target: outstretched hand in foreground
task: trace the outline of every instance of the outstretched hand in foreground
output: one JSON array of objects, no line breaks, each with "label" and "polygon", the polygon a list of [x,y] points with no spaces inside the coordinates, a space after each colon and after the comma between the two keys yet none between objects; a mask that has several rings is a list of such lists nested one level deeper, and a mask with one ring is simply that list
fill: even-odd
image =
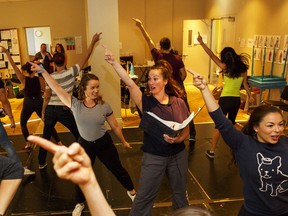
[{"label": "outstretched hand in foreground", "polygon": [[36,136],[30,136],[28,138],[29,141],[34,143],[54,154],[53,161],[55,170],[57,174],[60,178],[72,181],[74,183],[79,185],[84,194],[90,210],[91,215],[96,216],[115,216],[114,212],[108,204],[100,188],[93,170],[90,159],[82,147],[77,143],[72,143],[69,147],[57,145],[43,138]]}]

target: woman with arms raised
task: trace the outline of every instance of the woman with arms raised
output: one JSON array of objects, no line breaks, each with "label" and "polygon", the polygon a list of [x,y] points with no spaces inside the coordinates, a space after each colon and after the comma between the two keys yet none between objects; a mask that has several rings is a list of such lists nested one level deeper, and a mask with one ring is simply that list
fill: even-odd
[{"label": "woman with arms raised", "polygon": [[235,129],[230,121],[226,119],[221,109],[214,99],[207,85],[206,79],[190,70],[187,71],[194,73],[194,84],[201,92],[209,113],[225,142],[229,145],[233,152],[238,166],[243,183],[243,189],[244,203],[238,215],[239,216],[288,216],[288,138],[283,135],[284,127],[284,122],[282,114],[276,107],[270,106],[259,106],[252,112],[244,131],[242,132]]},{"label": "woman with arms raised", "polygon": [[[160,139],[156,137],[151,133],[144,132],[144,136],[142,149],[144,153],[142,161],[140,180],[140,186],[138,190],[137,195],[129,215],[132,216],[146,216],[151,215],[153,203],[165,174],[168,178],[172,189],[172,204],[174,209],[177,209],[188,206],[186,191],[186,187],[188,164],[187,152],[185,148],[184,140],[189,137],[189,124],[175,137],[171,137],[165,134]],[[149,111],[155,114],[162,119],[179,122],[183,122],[189,115],[188,109],[181,97],[183,96],[183,91],[172,78],[172,69],[169,63],[163,59],[159,61],[152,67],[148,73],[148,84],[150,95],[144,95],[136,84],[129,76],[121,65],[114,58],[109,50],[105,47],[105,60],[110,63],[122,80],[129,88],[130,95],[139,109],[142,113]]]},{"label": "woman with arms raised", "polygon": [[[74,116],[80,133],[80,137],[78,141],[85,150],[90,158],[92,164],[94,164],[97,156],[103,164],[110,170],[126,190],[128,195],[133,201],[136,195],[133,183],[127,171],[123,168],[116,148],[104,124],[106,120],[113,131],[121,141],[124,148],[131,148],[129,144],[125,139],[115,117],[113,111],[108,103],[104,101],[101,95],[99,95],[99,80],[97,76],[91,73],[85,74],[82,77],[79,86],[78,99],[68,93],[43,69],[39,65],[33,64],[32,68],[36,71],[41,71],[44,78],[49,86],[58,96],[65,105],[70,108]],[[78,186],[76,197],[77,204],[72,214],[74,216],[81,215],[81,213],[84,208],[84,204],[85,198]]]}]

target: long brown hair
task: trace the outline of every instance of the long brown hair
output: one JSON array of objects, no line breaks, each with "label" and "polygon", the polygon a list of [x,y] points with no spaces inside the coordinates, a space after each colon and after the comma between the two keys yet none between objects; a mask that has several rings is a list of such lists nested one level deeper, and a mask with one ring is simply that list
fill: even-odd
[{"label": "long brown hair", "polygon": [[168,61],[163,60],[159,60],[151,67],[150,71],[154,69],[156,69],[161,70],[162,74],[164,80],[167,80],[167,83],[165,87],[165,93],[166,93],[170,96],[175,96],[181,98],[185,97],[184,96],[184,92],[183,90],[173,78],[172,75],[173,70],[171,66]]},{"label": "long brown hair", "polygon": [[[86,73],[88,74],[83,74],[82,78],[81,79],[80,83],[78,87],[78,99],[80,100],[84,100],[86,96],[85,97],[85,92],[88,82],[88,81],[92,80],[96,80],[99,81],[99,79],[95,74],[91,73]],[[102,97],[103,96],[98,95],[97,99],[97,103],[102,104],[106,103],[105,102]]]}]

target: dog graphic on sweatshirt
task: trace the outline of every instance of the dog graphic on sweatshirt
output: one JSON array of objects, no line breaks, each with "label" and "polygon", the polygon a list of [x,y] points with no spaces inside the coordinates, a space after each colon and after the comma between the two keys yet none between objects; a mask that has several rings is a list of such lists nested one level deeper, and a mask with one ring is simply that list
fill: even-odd
[{"label": "dog graphic on sweatshirt", "polygon": [[260,178],[261,185],[262,186],[258,189],[263,192],[267,192],[268,188],[272,189],[270,195],[274,197],[278,195],[278,193],[282,193],[288,190],[288,175],[285,174],[280,170],[282,165],[280,156],[277,156],[273,158],[265,158],[261,153],[257,153],[258,170]]}]

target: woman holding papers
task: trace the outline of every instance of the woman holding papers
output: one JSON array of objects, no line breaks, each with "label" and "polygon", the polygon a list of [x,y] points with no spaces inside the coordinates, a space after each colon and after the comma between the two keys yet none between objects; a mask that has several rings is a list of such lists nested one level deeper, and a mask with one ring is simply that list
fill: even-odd
[{"label": "woman holding papers", "polygon": [[[172,138],[166,134],[160,134],[160,139],[153,134],[159,135],[159,131],[153,131],[156,133],[148,133],[144,127],[144,136],[142,149],[144,153],[142,162],[140,185],[129,216],[146,216],[151,215],[152,207],[164,175],[166,175],[170,183],[172,190],[172,203],[174,210],[188,206],[186,191],[186,186],[188,163],[187,152],[185,148],[184,140],[189,136],[189,124],[176,136]],[[148,73],[148,86],[150,91],[150,95],[144,95],[136,84],[129,76],[121,65],[115,59],[109,50],[105,47],[105,58],[107,62],[111,64],[124,83],[128,86],[131,98],[132,98],[142,114],[148,111],[153,113],[162,119],[181,123],[189,116],[189,112],[185,103],[182,99],[183,91],[172,78],[172,69],[168,62],[161,60],[151,67]],[[147,121],[143,116],[141,121]]]},{"label": "woman holding papers", "polygon": [[285,127],[285,122],[279,109],[275,107],[266,105],[257,107],[252,113],[243,132],[236,130],[228,119],[226,119],[221,109],[214,99],[208,87],[205,79],[201,76],[194,73],[194,85],[200,90],[210,115],[220,132],[225,142],[230,146],[234,153],[236,162],[238,166],[243,183],[243,189],[244,203],[237,216],[288,216],[288,156],[288,137],[283,135]]}]

